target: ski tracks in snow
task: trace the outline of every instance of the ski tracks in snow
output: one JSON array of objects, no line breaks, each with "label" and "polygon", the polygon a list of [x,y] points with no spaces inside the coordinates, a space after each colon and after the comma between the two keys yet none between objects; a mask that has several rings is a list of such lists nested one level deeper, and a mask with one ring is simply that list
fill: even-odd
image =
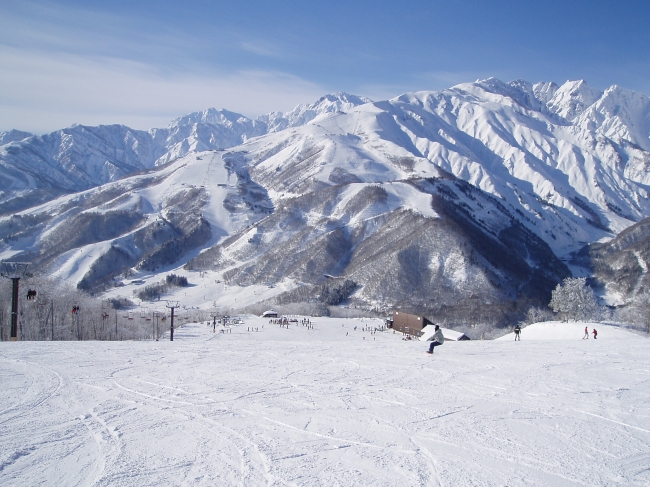
[{"label": "ski tracks in snow", "polygon": [[[14,366],[13,370],[8,371],[3,367],[5,374],[26,373],[30,375],[30,384],[26,391],[20,395],[19,401],[15,404],[1,411],[0,412],[0,426],[15,419],[19,416],[26,415],[43,403],[47,401],[59,392],[63,384],[63,378],[55,371],[38,364],[16,359],[9,359],[3,356],[3,360]],[[36,370],[45,370],[56,377],[53,382],[52,377],[42,373],[35,373]],[[15,370],[15,367],[19,367],[24,370],[19,371]]]},{"label": "ski tracks in snow", "polygon": [[433,357],[425,356],[421,342],[410,343],[379,334],[376,341],[345,335],[354,325],[343,327],[338,319],[328,331],[325,320],[315,330],[266,328],[247,341],[246,326],[259,324],[252,320],[214,341],[210,328],[197,325],[180,328],[175,342],[58,343],[13,344],[2,344],[0,378],[6,386],[0,393],[0,484],[5,485],[212,485],[414,486],[647,485],[650,480],[650,431],[647,427],[648,355],[642,343],[616,341],[447,343]]}]

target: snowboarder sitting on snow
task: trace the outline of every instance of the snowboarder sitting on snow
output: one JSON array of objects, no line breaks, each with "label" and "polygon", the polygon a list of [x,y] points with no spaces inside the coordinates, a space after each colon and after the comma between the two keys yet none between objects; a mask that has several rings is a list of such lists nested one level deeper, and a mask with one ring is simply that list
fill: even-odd
[{"label": "snowboarder sitting on snow", "polygon": [[445,339],[441,330],[440,329],[439,325],[435,325],[435,332],[433,336],[429,339],[431,343],[427,352],[427,353],[432,354],[434,350],[434,347],[441,345],[444,343]]},{"label": "snowboarder sitting on snow", "polygon": [[517,324],[514,329],[515,337],[515,341],[519,340],[520,342],[520,336],[521,328],[519,324]]}]

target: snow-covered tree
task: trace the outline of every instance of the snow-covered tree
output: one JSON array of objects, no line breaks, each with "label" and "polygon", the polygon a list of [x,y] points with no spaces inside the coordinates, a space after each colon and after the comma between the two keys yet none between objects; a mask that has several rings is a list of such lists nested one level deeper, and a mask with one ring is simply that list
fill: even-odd
[{"label": "snow-covered tree", "polygon": [[599,308],[592,288],[586,284],[586,278],[567,278],[552,291],[552,297],[549,306],[555,313],[561,313],[564,321],[571,320],[575,321],[580,320],[587,320],[597,318]]},{"label": "snow-covered tree", "polygon": [[524,322],[526,324],[532,324],[540,322],[549,321],[553,319],[553,313],[549,310],[536,307],[532,307],[528,309]]},{"label": "snow-covered tree", "polygon": [[648,333],[650,333],[650,290],[645,290],[645,291],[636,295],[633,299],[629,306],[622,308],[618,315],[624,319],[633,323],[637,326],[641,327]]}]

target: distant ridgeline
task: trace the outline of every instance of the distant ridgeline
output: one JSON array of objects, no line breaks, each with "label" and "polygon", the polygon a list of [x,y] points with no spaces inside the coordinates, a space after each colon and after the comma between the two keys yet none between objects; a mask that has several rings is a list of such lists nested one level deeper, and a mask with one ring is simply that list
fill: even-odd
[{"label": "distant ridgeline", "polygon": [[[645,291],[648,250],[642,221],[650,214],[648,161],[650,157],[650,101],[645,96],[613,86],[602,92],[582,82],[552,83],[502,82],[493,78],[436,92],[422,91],[379,102],[337,92],[286,113],[274,113],[252,120],[229,111],[212,109],[180,117],[166,128],[140,132],[120,125],[89,127],[78,125],[43,136],[15,132],[2,134],[0,150],[0,255],[30,262],[34,270],[69,282],[95,294],[118,285],[134,291],[122,276],[134,271],[165,274],[182,266],[189,272],[210,272],[229,286],[265,285],[277,290],[267,305],[304,303],[386,310],[396,308],[452,321],[506,324],[519,320],[531,308],[547,307],[553,288],[571,274],[565,262],[585,267],[598,291],[626,303]],[[620,274],[617,258],[626,260],[633,272]],[[274,285],[291,282],[285,293]]]}]

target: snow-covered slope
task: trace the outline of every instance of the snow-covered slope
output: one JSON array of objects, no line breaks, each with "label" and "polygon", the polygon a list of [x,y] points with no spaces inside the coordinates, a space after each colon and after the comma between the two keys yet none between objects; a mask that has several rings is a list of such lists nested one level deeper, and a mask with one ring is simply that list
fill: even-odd
[{"label": "snow-covered slope", "polygon": [[84,190],[113,181],[130,174],[164,164],[192,152],[229,148],[241,144],[251,138],[288,127],[304,124],[321,115],[354,107],[370,100],[343,93],[324,96],[312,105],[300,105],[288,113],[275,112],[254,120],[230,111],[210,109],[190,114],[172,121],[167,128],[141,131],[118,125],[92,127],[77,125],[42,136],[15,131],[1,133],[0,154],[0,214],[11,213],[49,199],[60,194]]},{"label": "snow-covered slope", "polygon": [[650,265],[650,218],[646,218],[640,222],[629,227],[612,239],[606,242],[596,242],[584,247],[581,251],[576,254],[572,262],[588,270],[593,277],[592,284],[605,299],[611,304],[622,304],[650,290],[650,276],[648,272]]},{"label": "snow-covered slope", "polygon": [[220,152],[192,153],[159,169],[54,200],[17,215],[0,218],[0,234],[3,239],[2,258],[12,257],[31,262],[34,270],[45,271],[52,276],[80,284],[82,288],[91,289],[132,267],[154,272],[174,265],[187,254],[204,245],[209,246],[239,229],[256,221],[272,209],[264,190],[250,180],[236,167],[224,161]]},{"label": "snow-covered slope", "polygon": [[14,130],[0,132],[0,146],[13,142],[19,141],[24,139],[33,135],[32,133],[17,130],[13,129]]},{"label": "snow-covered slope", "polygon": [[256,121],[266,123],[268,133],[277,132],[292,127],[297,127],[307,123],[322,115],[328,114],[345,112],[355,107],[373,101],[365,97],[362,97],[341,92],[327,95],[312,104],[303,104],[299,105],[289,112],[271,112],[270,114],[259,117]]},{"label": "snow-covered slope", "polygon": [[[255,152],[253,177],[267,176],[269,185],[284,180],[278,165],[296,170],[296,157],[302,157],[300,168],[310,168],[299,173],[282,189],[291,192],[306,185],[353,180],[384,182],[393,179],[434,175],[438,167],[502,199],[513,210],[521,210],[526,224],[560,254],[576,250],[581,244],[613,235],[649,214],[650,165],[650,101],[643,95],[614,86],[602,93],[581,81],[562,84],[515,82],[507,83],[492,79],[460,85],[440,92],[421,92],[404,95],[389,101],[371,103],[366,99],[342,93],[329,95],[310,105],[302,105],[287,113],[274,113],[252,120],[232,112],[212,109],[187,115],[172,122],[168,128],[141,132],[118,126],[92,128],[79,126],[41,137],[32,137],[4,146],[0,154],[0,168],[3,172],[2,202],[9,211],[15,210],[12,200],[31,188],[48,188],[64,192],[83,189],[173,160],[191,151],[222,149],[246,143],[245,150]],[[257,142],[250,139],[267,134]]]},{"label": "snow-covered slope", "polygon": [[279,199],[273,214],[201,254],[187,264],[188,269],[218,271],[230,285],[275,284],[292,278],[308,287],[279,298],[284,302],[298,302],[312,299],[309,286],[320,284],[332,276],[357,283],[360,287],[354,295],[356,299],[382,307],[400,306],[421,310],[455,307],[467,311],[481,305],[477,313],[500,307],[502,302],[518,300],[522,306],[529,300],[547,299],[551,288],[569,273],[544,242],[526,229],[494,198],[466,183],[449,176],[445,178],[373,183],[355,182],[307,192],[301,196]]},{"label": "snow-covered slope", "polygon": [[[442,169],[495,196],[531,230],[542,238],[560,255],[576,250],[585,243],[612,236],[650,213],[648,194],[650,173],[646,167],[649,157],[638,134],[650,134],[650,126],[644,117],[650,106],[646,97],[619,89],[610,89],[587,108],[583,106],[598,93],[583,83],[568,83],[556,89],[522,82],[505,83],[491,79],[480,82],[464,84],[441,92],[421,92],[404,95],[389,101],[364,104],[344,113],[323,116],[304,125],[250,141],[241,147],[249,152],[252,176],[276,194],[297,195],[328,185],[354,182],[384,182],[392,180],[434,176]],[[615,116],[603,108],[615,99],[635,109],[619,110]],[[597,115],[607,122],[601,126],[593,122]]]},{"label": "snow-covered slope", "polygon": [[[639,335],[633,333],[615,325],[602,323],[584,322],[565,322],[552,321],[532,324],[523,328],[520,334],[520,340],[525,341],[578,341],[584,338],[585,327],[587,327],[589,340],[593,340],[593,330],[597,329],[597,340],[603,340],[640,339]],[[496,339],[502,341],[514,341],[515,336],[513,332]]]},{"label": "snow-covered slope", "polygon": [[9,214],[65,193],[73,193],[113,181],[130,174],[153,167],[157,159],[163,155],[165,149],[155,142],[148,132],[133,130],[121,125],[90,127],[76,125],[42,136],[32,136],[17,142],[13,142],[0,147],[0,214]]},{"label": "snow-covered slope", "polygon": [[[271,114],[253,121],[225,110],[198,112],[176,120],[166,129],[138,132],[120,126],[91,128],[77,126],[55,136],[33,137],[1,147],[3,152],[30,162],[31,147],[51,140],[57,151],[65,146],[66,170],[37,158],[33,175],[5,161],[5,181],[14,181],[2,198],[17,199],[18,189],[36,187],[41,174],[58,183],[50,191],[70,191],[75,179],[90,185],[104,177],[113,178],[134,170],[158,168],[146,177],[165,174],[165,163],[191,151],[240,144],[215,156],[235,172],[246,197],[245,212],[260,213],[246,220],[252,224],[272,208],[274,212],[257,225],[227,227],[209,222],[213,237],[191,241],[194,254],[164,250],[166,267],[183,263],[189,258],[188,269],[217,271],[230,285],[275,284],[288,280],[314,292],[329,275],[353,281],[359,286],[353,298],[368,302],[430,309],[434,302],[466,306],[467,310],[478,310],[504,302],[521,303],[528,299],[545,300],[549,290],[569,272],[557,259],[581,248],[585,244],[609,238],[650,214],[650,180],[648,143],[650,103],[646,97],[614,86],[602,92],[581,81],[562,84],[511,82],[487,79],[437,92],[416,92],[378,103],[339,92],[285,114]],[[19,218],[5,219],[5,256],[28,249],[51,260],[79,247],[70,239],[62,246],[38,233],[52,223],[52,214],[62,221],[80,212],[101,211],[98,206],[81,204],[79,198],[66,196],[50,208],[66,207],[68,212],[36,209],[21,213],[27,223],[12,231]],[[91,239],[101,255],[113,248],[111,240],[142,225],[136,216],[152,213],[132,206],[118,233],[96,234]],[[206,200],[201,187],[180,200],[194,202],[183,210],[198,223]],[[143,256],[166,243],[153,239],[151,247],[121,264],[159,268],[142,260]],[[199,160],[188,156],[184,179],[206,173]],[[140,176],[96,191],[117,195]],[[99,141],[108,139],[115,162],[109,162]],[[292,288],[288,300],[309,295]],[[77,282],[82,271],[68,272]],[[67,262],[79,261],[79,257],[67,254]],[[85,135],[81,145],[73,134]]]},{"label": "snow-covered slope", "polygon": [[560,486],[646,486],[650,484],[650,428],[648,424],[648,339],[609,339],[544,342],[523,340],[447,342],[430,357],[423,342],[401,340],[399,334],[361,332],[365,325],[376,326],[378,321],[312,318],[313,329],[292,324],[287,328],[269,325],[268,319],[244,316],[244,323],[215,334],[203,324],[188,324],[176,330],[174,341],[0,342],[3,386],[0,390],[0,484],[7,486],[59,485],[180,486],[303,486],[378,487],[467,486],[499,487]]},{"label": "snow-covered slope", "polygon": [[[304,125],[248,141],[241,146],[240,165],[248,167],[252,178],[266,188],[279,210],[260,225],[218,247],[210,257],[212,264],[197,267],[220,269],[235,265],[225,276],[234,284],[271,283],[281,274],[314,284],[322,274],[352,279],[364,286],[355,296],[386,303],[450,303],[449,294],[439,296],[441,288],[462,297],[478,296],[484,306],[496,281],[501,292],[515,282],[521,298],[526,294],[513,268],[492,267],[499,255],[526,257],[547,255],[539,244],[520,233],[502,249],[484,250],[490,234],[501,240],[511,229],[524,229],[544,241],[559,256],[576,251],[586,243],[609,237],[648,215],[650,209],[640,147],[632,131],[612,133],[587,121],[609,97],[631,97],[631,93],[613,89],[601,94],[581,81],[557,87],[548,84],[506,83],[493,79],[461,85],[446,91],[412,93],[388,101],[364,104],[346,112],[322,116]],[[636,127],[636,133],[649,133],[647,124],[640,127],[646,98],[639,95],[634,118],[631,108],[608,118],[625,127]],[[551,258],[541,263],[527,262],[530,267],[520,277],[538,268],[551,280],[563,274]],[[470,235],[468,247],[488,258],[489,265],[474,267],[476,260],[456,251]],[[444,222],[446,218],[460,224],[461,234],[447,227],[441,234],[426,222]],[[453,175],[484,191],[478,194],[469,186],[443,183]],[[420,227],[423,240],[413,240],[409,229]],[[356,195],[356,205],[347,207],[348,195]],[[390,228],[396,229],[399,234],[390,239]],[[487,192],[498,204],[484,197]]]}]

